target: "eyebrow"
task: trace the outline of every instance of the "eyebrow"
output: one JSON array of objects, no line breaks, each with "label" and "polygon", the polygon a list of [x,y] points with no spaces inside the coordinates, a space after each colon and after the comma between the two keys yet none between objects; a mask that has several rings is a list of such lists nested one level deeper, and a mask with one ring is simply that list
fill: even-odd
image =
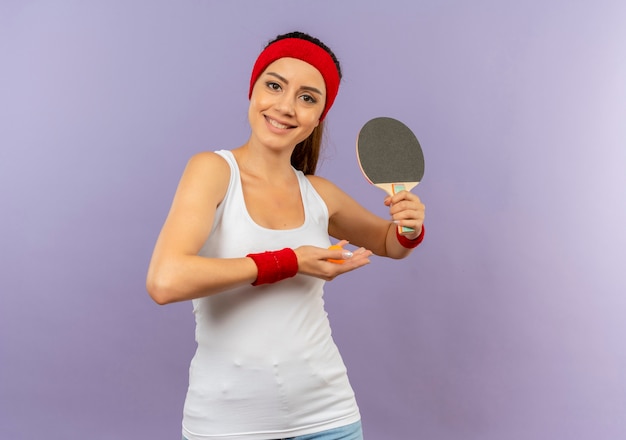
[{"label": "eyebrow", "polygon": [[[313,92],[323,96],[323,93],[318,89],[314,87],[308,86],[302,86],[301,89],[304,90]],[[282,76],[276,73],[272,72],[267,72],[268,75],[273,76],[277,78],[286,84],[290,84],[288,80]]]}]

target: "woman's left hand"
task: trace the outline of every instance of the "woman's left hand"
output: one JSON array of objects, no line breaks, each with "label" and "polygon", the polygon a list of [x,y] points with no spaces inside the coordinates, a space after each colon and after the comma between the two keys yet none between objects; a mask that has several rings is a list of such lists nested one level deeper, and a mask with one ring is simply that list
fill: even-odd
[{"label": "woman's left hand", "polygon": [[418,196],[408,191],[402,191],[392,196],[389,196],[384,200],[384,204],[389,207],[390,214],[393,221],[400,226],[412,228],[414,232],[403,234],[409,239],[414,239],[418,237],[421,231],[425,216],[425,206]]}]

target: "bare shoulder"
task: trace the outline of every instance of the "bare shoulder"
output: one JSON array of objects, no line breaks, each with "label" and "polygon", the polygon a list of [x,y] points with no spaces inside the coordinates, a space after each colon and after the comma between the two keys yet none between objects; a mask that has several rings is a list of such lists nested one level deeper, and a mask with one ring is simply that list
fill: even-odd
[{"label": "bare shoulder", "polygon": [[217,204],[222,200],[227,190],[230,179],[230,167],[223,157],[213,152],[202,152],[194,155],[189,159],[182,177],[179,184],[179,192],[190,194],[206,199],[210,200]]},{"label": "bare shoulder", "polygon": [[307,175],[306,177],[318,193],[324,197],[324,194],[331,194],[335,191],[340,191],[340,189],[333,183],[329,180],[325,178],[315,175]]},{"label": "bare shoulder", "polygon": [[207,151],[204,152],[196,153],[188,161],[187,167],[191,168],[205,171],[210,170],[217,173],[225,173],[230,174],[230,169],[228,164],[224,158],[215,152]]},{"label": "bare shoulder", "polygon": [[341,189],[328,179],[314,175],[306,175],[307,178],[314,188],[322,198],[328,207],[329,213],[332,216],[339,208],[348,196]]}]

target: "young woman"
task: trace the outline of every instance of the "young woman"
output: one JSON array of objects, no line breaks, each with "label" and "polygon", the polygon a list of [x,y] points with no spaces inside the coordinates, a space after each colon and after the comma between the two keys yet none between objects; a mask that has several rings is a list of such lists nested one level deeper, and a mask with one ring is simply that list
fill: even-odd
[{"label": "young woman", "polygon": [[[180,181],[171,209],[155,246],[147,277],[147,291],[159,305],[192,299],[196,323],[197,350],[190,367],[190,381],[184,409],[183,436],[190,440],[347,439],[362,439],[359,411],[342,360],[334,342],[322,301],[324,283],[340,275],[367,265],[372,254],[394,258],[405,258],[423,239],[424,206],[416,195],[406,191],[385,199],[392,220],[385,220],[368,211],[330,181],[314,175],[319,152],[324,119],[337,94],[342,73],[335,55],[321,41],[300,32],[281,35],[267,45],[254,65],[250,83],[248,118],[252,132],[246,143],[238,148],[198,154],[191,158]],[[352,252],[340,249],[329,250],[330,236],[359,248]],[[397,233],[397,225],[411,226],[415,232],[404,237]]]}]

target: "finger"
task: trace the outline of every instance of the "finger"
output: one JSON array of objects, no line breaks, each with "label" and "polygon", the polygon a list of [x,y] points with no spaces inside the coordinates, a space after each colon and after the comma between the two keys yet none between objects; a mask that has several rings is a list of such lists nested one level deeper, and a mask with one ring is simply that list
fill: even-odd
[{"label": "finger", "polygon": [[360,268],[371,263],[369,257],[373,252],[361,248],[353,253],[353,257],[345,261],[344,264],[340,264],[324,263],[327,265],[322,277],[328,281],[333,279],[340,275]]},{"label": "finger", "polygon": [[372,254],[372,252],[366,249],[361,247],[361,248],[355,250],[355,251],[351,252],[349,257],[345,259],[344,263],[353,262],[358,265],[359,264],[361,260],[369,258]]},{"label": "finger", "polygon": [[342,240],[335,245],[331,245],[328,249],[332,251],[332,255],[325,259],[333,263],[340,264],[344,264],[345,260],[351,258],[354,254],[348,250],[341,247],[349,242],[346,240]]},{"label": "finger", "polygon": [[415,231],[420,232],[423,222],[424,221],[412,219],[408,219],[406,220],[394,220],[393,223],[402,228],[410,228],[411,230],[401,232],[401,235],[411,235],[415,233],[418,235]]},{"label": "finger", "polygon": [[411,226],[406,223],[408,222],[414,222],[423,223],[425,216],[424,211],[416,210],[404,210],[396,213],[392,216],[392,221],[397,224],[402,223],[402,226]]},{"label": "finger", "polygon": [[364,251],[354,254],[352,258],[345,260],[344,264],[338,265],[337,264],[339,273],[343,273],[351,271],[357,269],[366,265],[370,263],[370,256],[372,255],[371,251]]},{"label": "finger", "polygon": [[353,257],[353,253],[351,251],[347,250],[343,249],[345,250],[333,250],[331,255],[327,258],[325,258],[327,261],[338,264],[343,264],[347,260],[351,259]]},{"label": "finger", "polygon": [[390,206],[390,215],[394,215],[403,211],[424,212],[426,207],[418,200],[403,200]]},{"label": "finger", "polygon": [[362,259],[367,258],[372,255],[372,251],[369,250],[362,247],[353,252],[353,255],[351,259],[352,260],[356,261]]},{"label": "finger", "polygon": [[403,201],[408,201],[417,203],[421,203],[420,199],[417,195],[412,193],[412,192],[404,190],[404,191],[399,192],[390,197],[390,202],[391,204],[395,204],[399,203]]},{"label": "finger", "polygon": [[361,267],[370,263],[370,257],[374,254],[370,251],[362,248],[357,253],[355,250],[353,257],[349,260],[348,260],[346,265],[351,268],[351,270]]}]

